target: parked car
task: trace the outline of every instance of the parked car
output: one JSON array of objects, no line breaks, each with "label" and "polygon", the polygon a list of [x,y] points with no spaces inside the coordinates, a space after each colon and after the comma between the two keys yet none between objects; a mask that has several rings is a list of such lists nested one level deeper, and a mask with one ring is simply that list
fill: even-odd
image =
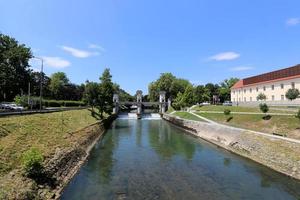
[{"label": "parked car", "polygon": [[8,108],[8,109],[16,111],[20,111],[24,110],[24,107],[16,105],[17,104],[7,104]]},{"label": "parked car", "polygon": [[9,106],[10,103],[2,102],[0,105],[0,109],[5,109],[3,110],[7,109],[10,109]]},{"label": "parked car", "polygon": [[223,104],[223,106],[232,106],[233,105],[231,101],[225,101]]},{"label": "parked car", "polygon": [[209,102],[204,102],[199,105],[205,106],[210,105],[211,105]]}]

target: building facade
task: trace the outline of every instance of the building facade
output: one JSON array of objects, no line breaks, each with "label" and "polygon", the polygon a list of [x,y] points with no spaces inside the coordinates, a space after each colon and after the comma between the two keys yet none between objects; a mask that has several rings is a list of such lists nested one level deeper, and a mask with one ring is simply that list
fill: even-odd
[{"label": "building facade", "polygon": [[261,93],[265,94],[267,98],[266,100],[269,104],[280,105],[300,104],[299,98],[291,102],[290,100],[286,99],[285,95],[288,90],[292,88],[300,89],[300,64],[295,66],[291,67],[271,72],[251,77],[243,79],[237,82],[231,89],[231,101],[235,104],[241,104],[239,105],[247,104],[251,104],[255,105],[261,102],[257,101],[257,96]]}]

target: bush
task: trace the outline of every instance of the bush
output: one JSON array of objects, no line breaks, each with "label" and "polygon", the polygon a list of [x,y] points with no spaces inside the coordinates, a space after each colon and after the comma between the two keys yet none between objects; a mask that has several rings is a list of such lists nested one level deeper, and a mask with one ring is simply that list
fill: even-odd
[{"label": "bush", "polygon": [[228,116],[229,114],[230,116],[231,111],[232,110],[226,109],[224,111],[224,115]]},{"label": "bush", "polygon": [[269,108],[267,104],[265,103],[263,103],[259,105],[260,109],[263,113],[267,113],[269,110]]},{"label": "bush", "polygon": [[39,150],[35,148],[31,148],[23,154],[22,159],[23,169],[25,173],[28,177],[35,178],[40,177],[43,172],[43,160],[44,160],[43,156]]},{"label": "bush", "polygon": [[298,89],[292,88],[293,89],[289,89],[286,93],[285,95],[287,99],[291,100],[291,101],[299,97],[300,93]]}]

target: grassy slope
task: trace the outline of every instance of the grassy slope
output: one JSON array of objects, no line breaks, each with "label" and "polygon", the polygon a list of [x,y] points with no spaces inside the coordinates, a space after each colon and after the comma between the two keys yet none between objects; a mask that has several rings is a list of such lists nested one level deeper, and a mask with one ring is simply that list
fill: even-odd
[{"label": "grassy slope", "polygon": [[46,157],[54,153],[56,148],[67,147],[72,145],[79,138],[83,136],[81,132],[77,132],[71,135],[70,133],[85,127],[96,122],[96,119],[91,116],[90,111],[86,110],[71,110],[73,111],[68,111],[44,114],[39,114],[19,116],[15,116],[0,118],[0,177],[12,170],[20,167],[20,161],[22,153],[33,146],[39,148]]},{"label": "grassy slope", "polygon": [[[199,111],[218,111],[223,112],[225,108],[226,109],[230,109],[233,112],[256,112],[261,113],[260,109],[257,107],[251,107],[233,106],[216,106],[213,105],[209,106],[204,106],[200,107],[200,106],[194,108],[194,110]],[[293,110],[289,111],[277,110],[275,107],[273,110],[272,106],[269,111],[269,112],[280,113],[294,113]]]},{"label": "grassy slope", "polygon": [[190,120],[199,121],[203,121],[203,120],[187,112],[177,112],[172,115],[175,115],[182,118]]},{"label": "grassy slope", "polygon": [[231,121],[227,122],[225,121],[228,117],[223,114],[207,113],[195,113],[197,114],[212,120],[225,124],[237,127],[246,128],[252,130],[264,132],[269,133],[273,133],[273,132],[287,135],[287,137],[298,139],[300,139],[300,130],[296,128],[300,128],[300,123],[298,119],[297,119],[293,116],[272,116],[270,120],[264,120],[262,119],[262,115],[245,115],[231,114],[232,118],[233,117]]}]

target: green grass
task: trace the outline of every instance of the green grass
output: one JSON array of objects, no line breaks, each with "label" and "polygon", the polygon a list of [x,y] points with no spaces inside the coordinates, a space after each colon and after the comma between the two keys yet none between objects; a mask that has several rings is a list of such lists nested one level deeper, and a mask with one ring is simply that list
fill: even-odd
[{"label": "green grass", "polygon": [[[222,112],[226,109],[230,109],[232,113],[233,112],[254,112],[261,113],[259,107],[252,107],[234,106],[227,106],[217,105],[219,106],[213,105],[209,105],[211,106],[198,106],[193,109],[193,110],[200,111],[217,111]],[[294,111],[292,110],[290,111],[276,110],[276,108],[270,107],[270,108],[269,112],[278,113],[294,113]]]},{"label": "green grass", "polygon": [[171,106],[170,106],[167,111],[166,113],[169,114],[174,111],[176,110]]},{"label": "green grass", "polygon": [[[250,114],[252,115],[240,114],[232,114],[229,116],[225,116],[224,114],[212,113],[195,113],[204,117],[217,122],[228,125],[236,127],[244,128],[257,131],[268,133],[278,133],[284,135],[291,138],[300,139],[300,130],[297,128],[300,128],[300,123],[299,119],[298,119],[293,116],[272,116],[271,119],[267,120],[262,119],[263,115],[258,115]],[[231,115],[232,119],[228,122],[226,121]]]},{"label": "green grass", "polygon": [[187,112],[177,112],[172,115],[174,115],[184,119],[192,120],[197,121],[203,121],[202,119],[195,116]]},{"label": "green grass", "polygon": [[75,142],[84,137],[84,133],[80,131],[76,131],[98,121],[90,115],[90,111],[86,110],[76,110],[43,114],[38,114],[18,116],[13,116],[0,118],[0,177],[14,169],[19,169],[21,162],[21,154],[32,147],[38,148],[46,158],[55,153],[56,148],[66,148],[72,146]]}]

